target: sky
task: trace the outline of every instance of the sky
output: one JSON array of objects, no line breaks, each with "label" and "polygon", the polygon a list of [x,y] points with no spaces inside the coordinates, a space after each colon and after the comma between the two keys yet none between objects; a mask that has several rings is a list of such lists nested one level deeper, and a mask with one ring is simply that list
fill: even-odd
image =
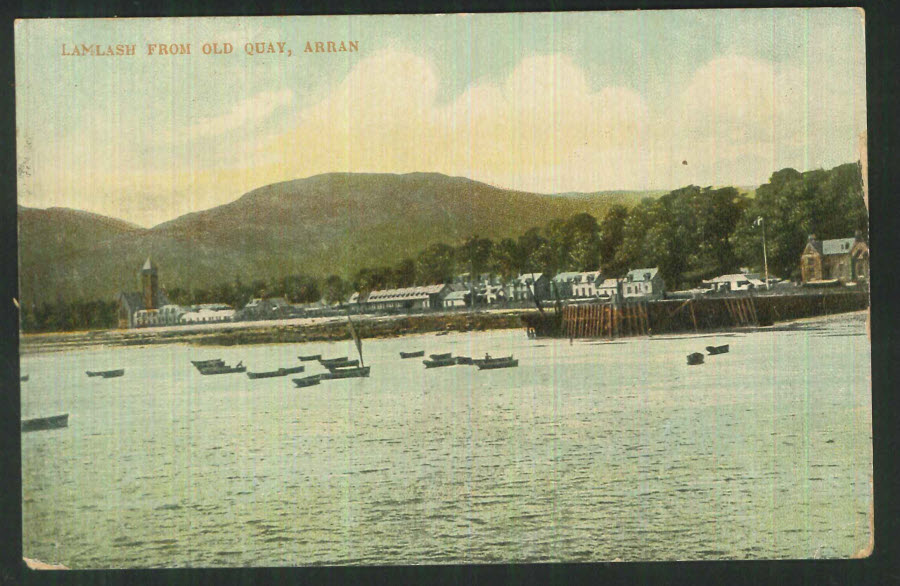
[{"label": "sky", "polygon": [[[15,33],[18,202],[27,207],[65,207],[95,212],[149,227],[184,214],[227,203],[262,185],[329,172],[434,172],[467,177],[505,188],[545,193],[673,189],[690,184],[752,186],[764,183],[775,170],[827,168],[858,160],[859,135],[866,127],[864,14],[853,8],[815,8],[452,15],[61,20],[18,21]],[[135,44],[135,55],[110,57],[63,55],[79,45]],[[358,42],[357,52],[306,53],[306,43],[350,41]],[[147,55],[151,44],[191,43],[191,55]],[[285,53],[246,54],[247,43],[284,43]],[[203,54],[203,43],[232,44],[230,55]]]}]

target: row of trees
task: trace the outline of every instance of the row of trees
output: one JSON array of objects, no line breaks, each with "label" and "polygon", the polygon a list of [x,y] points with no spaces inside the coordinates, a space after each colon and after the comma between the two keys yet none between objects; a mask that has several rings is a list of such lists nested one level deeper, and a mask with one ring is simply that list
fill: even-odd
[{"label": "row of trees", "polygon": [[207,289],[190,290],[178,287],[167,289],[167,295],[171,302],[180,305],[194,305],[204,303],[224,303],[236,308],[244,307],[252,298],[284,297],[294,303],[306,303],[318,301],[322,298],[322,290],[320,280],[314,276],[299,274],[266,280],[258,279],[246,284],[237,275],[233,282],[224,282]]},{"label": "row of trees", "polygon": [[117,324],[116,305],[115,301],[100,301],[72,302],[58,301],[54,303],[46,302],[36,306],[22,308],[21,317],[21,325],[23,330],[27,332],[70,331],[114,328]]},{"label": "row of trees", "polygon": [[[337,274],[327,276],[295,275],[243,283],[240,278],[203,290],[169,289],[170,301],[183,305],[218,302],[241,308],[252,298],[281,296],[296,304],[323,299],[330,304],[344,300],[351,292],[449,282],[459,273],[490,273],[509,279],[521,273],[602,270],[606,277],[622,276],[629,268],[658,266],[669,289],[692,287],[705,278],[738,270],[739,266],[762,267],[761,230],[753,224],[757,217],[765,217],[770,274],[790,279],[799,276],[799,258],[810,233],[822,239],[846,237],[860,231],[867,237],[867,213],[863,197],[859,165],[849,164],[830,169],[802,173],[789,168],[777,172],[750,197],[731,187],[720,188],[687,186],[655,199],[648,198],[630,209],[614,205],[600,220],[587,213],[578,213],[567,219],[553,219],[541,227],[533,227],[516,238],[493,239],[477,235],[455,245],[436,241],[413,257],[404,258],[392,266],[364,267],[348,280]],[[51,304],[22,313],[25,331],[63,330],[114,326],[115,305],[99,301],[77,304]]]},{"label": "row of trees", "polygon": [[655,199],[649,197],[631,209],[614,205],[601,220],[583,212],[564,220],[550,220],[545,226],[531,228],[516,239],[506,238],[497,241],[475,236],[454,247],[445,243],[434,243],[414,258],[405,258],[393,267],[363,268],[355,274],[350,287],[358,291],[446,282],[461,272],[479,273],[488,272],[508,278],[521,273],[602,270],[606,276],[620,277],[630,268],[658,266],[669,289],[696,286],[702,279],[737,271],[741,265],[761,269],[763,264],[761,229],[753,223],[759,216],[766,219],[768,259],[771,274],[784,278],[799,277],[799,258],[810,233],[821,239],[848,237],[859,231],[867,238],[867,217],[859,165],[846,164],[827,171],[820,170],[803,173],[788,168],[777,172],[751,196],[730,187],[722,188],[687,186]]}]

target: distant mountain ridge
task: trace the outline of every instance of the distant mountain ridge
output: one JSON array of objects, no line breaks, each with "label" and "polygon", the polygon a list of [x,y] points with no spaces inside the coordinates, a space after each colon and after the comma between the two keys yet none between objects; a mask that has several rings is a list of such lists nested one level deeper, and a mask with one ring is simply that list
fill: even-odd
[{"label": "distant mountain ridge", "polygon": [[433,173],[387,174],[365,173],[331,173],[267,185],[251,191],[232,202],[203,211],[193,212],[147,229],[119,220],[76,210],[19,208],[20,284],[24,303],[69,299],[110,299],[120,290],[137,289],[139,268],[148,255],[158,264],[162,287],[203,288],[239,278],[245,281],[302,273],[321,277],[333,273],[348,277],[363,266],[393,265],[404,257],[413,257],[433,242],[456,244],[473,235],[493,238],[516,237],[529,228],[543,226],[552,218],[566,218],[578,212],[593,213],[599,220],[613,204],[631,205],[662,192],[610,192],[564,197],[502,189],[469,179]]}]

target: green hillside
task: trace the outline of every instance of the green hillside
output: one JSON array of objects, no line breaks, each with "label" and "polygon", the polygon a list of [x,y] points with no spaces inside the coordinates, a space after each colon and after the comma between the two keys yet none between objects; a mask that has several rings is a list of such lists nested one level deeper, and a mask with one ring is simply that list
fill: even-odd
[{"label": "green hillside", "polygon": [[431,173],[414,173],[405,175],[332,173],[270,185],[251,191],[232,203],[178,218],[147,230],[117,220],[70,210],[33,210],[20,207],[20,281],[24,303],[63,299],[110,299],[119,290],[137,288],[137,270],[148,255],[160,266],[160,284],[169,288],[203,288],[238,277],[245,281],[302,273],[318,276],[336,273],[346,277],[365,265],[393,264],[437,241],[456,244],[475,234],[496,239],[518,235],[553,218],[566,218],[583,211],[600,218],[612,204],[633,205],[654,192],[611,192],[564,197],[506,190],[463,178]]}]

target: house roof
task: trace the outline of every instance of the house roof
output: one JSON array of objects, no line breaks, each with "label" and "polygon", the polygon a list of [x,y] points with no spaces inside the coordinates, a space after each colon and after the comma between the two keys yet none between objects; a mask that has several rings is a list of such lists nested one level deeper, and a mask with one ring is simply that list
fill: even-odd
[{"label": "house roof", "polygon": [[[141,292],[125,292],[123,291],[118,294],[117,300],[126,305],[133,312],[140,310],[145,309],[143,295]],[[157,308],[171,304],[164,291],[157,291],[155,303]]]},{"label": "house roof", "polygon": [[448,294],[443,298],[446,300],[464,300],[469,293],[469,291],[464,290],[460,291],[453,291]]},{"label": "house roof", "polygon": [[516,280],[520,283],[525,283],[529,279],[536,282],[540,278],[542,277],[543,273],[525,273],[519,275]]},{"label": "house roof", "polygon": [[128,307],[132,312],[144,309],[143,296],[140,292],[123,292],[125,291],[119,293],[118,300]]},{"label": "house roof", "polygon": [[755,285],[764,285],[764,282],[752,275],[742,273],[721,275],[714,278],[702,281],[706,284],[723,283],[730,283],[742,281],[747,281]]},{"label": "house roof", "polygon": [[618,283],[618,279],[612,278],[608,278],[603,281],[599,286],[601,288],[613,288],[617,287]]},{"label": "house roof", "polygon": [[842,254],[849,253],[857,240],[854,238],[843,238],[839,239],[825,240],[821,242],[821,251],[823,255]]},{"label": "house roof", "polygon": [[558,282],[563,282],[571,280],[580,275],[582,273],[576,272],[561,272],[554,276],[552,280]]},{"label": "house roof", "polygon": [[401,300],[427,299],[431,295],[437,294],[444,290],[447,285],[443,284],[434,285],[382,290],[372,291],[367,298],[367,302],[379,302]]},{"label": "house roof", "polygon": [[654,267],[655,268],[644,268],[631,270],[627,273],[627,277],[630,281],[639,282],[651,280],[657,276],[658,268]]}]

